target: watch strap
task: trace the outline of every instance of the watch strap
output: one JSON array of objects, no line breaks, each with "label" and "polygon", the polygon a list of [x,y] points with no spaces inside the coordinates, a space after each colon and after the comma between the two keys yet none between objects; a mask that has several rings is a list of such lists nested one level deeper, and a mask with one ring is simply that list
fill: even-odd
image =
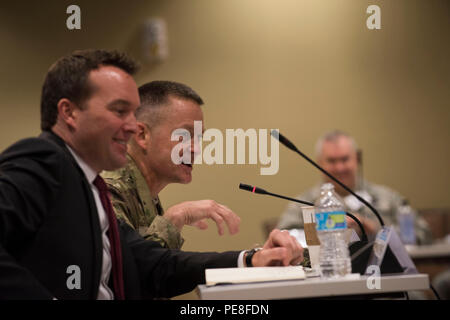
[{"label": "watch strap", "polygon": [[254,254],[258,251],[262,249],[263,248],[254,248],[248,251],[247,252],[245,259],[246,265],[248,267],[253,267],[252,260]]}]

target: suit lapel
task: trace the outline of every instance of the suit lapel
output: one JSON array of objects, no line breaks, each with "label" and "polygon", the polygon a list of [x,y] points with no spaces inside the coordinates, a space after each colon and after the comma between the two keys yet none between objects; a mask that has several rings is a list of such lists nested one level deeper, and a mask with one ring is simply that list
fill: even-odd
[{"label": "suit lapel", "polygon": [[83,197],[88,200],[87,202],[89,210],[88,214],[91,222],[90,226],[94,241],[94,256],[92,262],[93,278],[95,282],[92,286],[91,298],[96,300],[100,283],[102,267],[103,247],[99,217],[90,184],[89,184],[84,173],[66,146],[65,141],[52,132],[44,131],[39,137],[53,142],[59,146],[64,151],[71,163],[78,172],[83,192]]}]

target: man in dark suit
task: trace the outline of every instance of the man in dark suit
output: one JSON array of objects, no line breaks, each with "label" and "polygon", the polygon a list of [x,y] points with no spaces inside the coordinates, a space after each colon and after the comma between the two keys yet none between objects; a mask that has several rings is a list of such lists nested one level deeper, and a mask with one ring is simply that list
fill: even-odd
[{"label": "man in dark suit", "polygon": [[131,228],[115,219],[103,182],[97,174],[103,170],[114,170],[126,164],[126,144],[136,130],[135,110],[140,104],[137,87],[132,75],[136,69],[135,64],[124,55],[114,52],[99,50],[77,51],[57,61],[50,69],[44,82],[41,101],[41,126],[43,133],[37,138],[24,139],[11,146],[0,155],[0,299],[135,299],[157,297],[169,297],[190,291],[199,283],[204,283],[204,268],[229,267],[249,264],[255,266],[296,264],[303,259],[301,246],[287,233],[276,230],[270,235],[262,250],[218,253],[194,253],[162,248],[158,243],[144,240]]}]

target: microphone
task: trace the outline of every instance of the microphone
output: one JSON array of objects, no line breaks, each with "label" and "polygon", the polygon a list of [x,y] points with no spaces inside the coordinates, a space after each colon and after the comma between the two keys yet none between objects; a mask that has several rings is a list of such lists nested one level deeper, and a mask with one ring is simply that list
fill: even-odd
[{"label": "microphone", "polygon": [[[288,200],[292,201],[311,206],[314,206],[314,204],[309,202],[288,197],[272,193],[265,190],[261,188],[241,183],[240,182],[239,188],[243,190],[249,191],[253,193],[269,195]],[[366,233],[361,222],[352,214],[348,212],[346,212],[346,216],[347,215],[357,223],[361,230],[362,234],[362,241],[368,242],[367,234]]]},{"label": "microphone", "polygon": [[284,199],[300,203],[311,206],[314,206],[314,204],[309,202],[296,199],[272,193],[269,192],[261,188],[256,187],[241,183],[240,182],[239,188],[243,190],[249,191],[253,193],[270,195],[273,196]]},{"label": "microphone", "polygon": [[[369,203],[325,170],[304,154],[290,141],[276,130],[272,130],[271,135],[288,148],[297,153],[330,178],[368,207],[376,216],[382,228],[387,230],[392,233],[392,237],[386,245],[386,250],[383,257],[377,260],[382,274],[391,273],[403,273],[406,268],[415,268],[414,264],[403,246],[395,232],[392,228],[386,228],[383,220],[377,210]],[[367,265],[372,257],[377,257],[374,247],[375,247],[375,241],[367,245],[367,242],[361,241],[352,244],[349,249],[350,249],[352,264],[352,270],[356,271],[362,274],[366,272]]]},{"label": "microphone", "polygon": [[272,130],[271,135],[281,143],[291,150],[297,153],[330,178],[337,183],[348,192],[354,196],[360,201],[364,204],[374,213],[383,228],[385,226],[384,222],[377,210],[369,203],[361,197],[354,192],[348,187],[317,164],[307,156],[303,153],[290,141],[280,133],[278,131]]}]

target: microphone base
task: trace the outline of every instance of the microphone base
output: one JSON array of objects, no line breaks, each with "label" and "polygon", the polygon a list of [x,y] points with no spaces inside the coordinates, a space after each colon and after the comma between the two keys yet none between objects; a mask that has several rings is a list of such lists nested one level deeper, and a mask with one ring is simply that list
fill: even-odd
[{"label": "microphone base", "polygon": [[[392,251],[388,245],[382,262],[380,268],[380,274],[399,273],[403,273],[404,271],[403,267],[402,267]],[[352,260],[352,272],[355,273],[365,274],[371,254],[373,248],[373,244],[368,247],[358,256]],[[358,241],[353,243],[349,246],[350,256],[356,252],[367,244],[367,242],[362,241]]]}]

